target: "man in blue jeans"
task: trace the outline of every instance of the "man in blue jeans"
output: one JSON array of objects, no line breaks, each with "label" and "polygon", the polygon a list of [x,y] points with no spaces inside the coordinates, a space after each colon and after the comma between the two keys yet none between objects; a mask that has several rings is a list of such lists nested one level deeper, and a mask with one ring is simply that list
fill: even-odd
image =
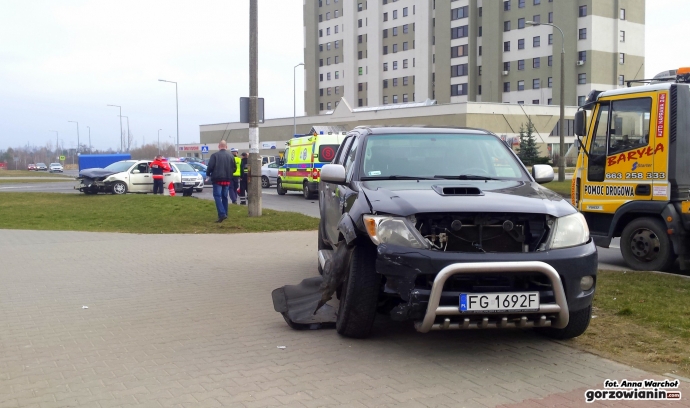
[{"label": "man in blue jeans", "polygon": [[211,179],[213,186],[213,194],[218,214],[217,223],[221,223],[227,218],[228,210],[228,199],[229,189],[231,188],[233,175],[236,170],[236,164],[233,156],[227,152],[227,141],[221,140],[218,146],[219,151],[211,155],[207,168],[207,176]]}]

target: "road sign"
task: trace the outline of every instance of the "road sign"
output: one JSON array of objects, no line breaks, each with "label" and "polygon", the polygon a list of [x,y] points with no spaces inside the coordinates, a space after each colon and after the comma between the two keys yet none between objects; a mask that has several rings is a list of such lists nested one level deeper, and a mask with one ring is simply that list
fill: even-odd
[{"label": "road sign", "polygon": [[64,155],[61,155],[59,159],[62,161],[64,161],[66,159]]},{"label": "road sign", "polygon": [[[240,123],[249,123],[249,102],[250,98],[246,97],[240,97]],[[264,123],[264,98],[258,98],[257,109],[257,119],[259,123]]]},{"label": "road sign", "polygon": [[201,152],[204,153],[209,153],[209,147],[205,145],[206,146],[201,146]]}]

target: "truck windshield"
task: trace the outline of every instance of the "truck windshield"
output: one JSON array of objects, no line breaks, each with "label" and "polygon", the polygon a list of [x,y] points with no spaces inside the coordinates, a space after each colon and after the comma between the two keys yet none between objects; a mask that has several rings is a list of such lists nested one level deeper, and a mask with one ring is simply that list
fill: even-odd
[{"label": "truck windshield", "polygon": [[379,135],[368,137],[363,159],[362,178],[367,180],[409,177],[428,178],[447,178],[475,180],[492,179],[527,179],[518,161],[503,142],[494,136],[482,135],[447,134],[400,134],[396,135]]},{"label": "truck windshield", "polygon": [[116,162],[104,168],[106,170],[114,172],[123,172],[128,170],[134,163],[125,161],[119,161],[121,162]]}]

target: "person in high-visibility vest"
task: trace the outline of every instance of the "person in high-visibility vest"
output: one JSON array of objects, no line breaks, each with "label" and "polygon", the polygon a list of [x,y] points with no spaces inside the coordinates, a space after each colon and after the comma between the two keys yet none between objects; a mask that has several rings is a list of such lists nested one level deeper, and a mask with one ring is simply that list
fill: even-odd
[{"label": "person in high-visibility vest", "polygon": [[246,205],[247,178],[248,177],[247,170],[248,155],[245,151],[241,155],[240,178],[240,188],[239,199],[241,205]]},{"label": "person in high-visibility vest", "polygon": [[238,151],[236,148],[232,148],[230,151],[234,158],[235,163],[236,167],[235,171],[232,176],[232,182],[229,193],[230,194],[230,198],[233,204],[238,204],[237,201],[238,195],[237,190],[239,189],[239,185],[241,173],[241,168],[240,170],[241,163],[241,159],[238,155]]}]

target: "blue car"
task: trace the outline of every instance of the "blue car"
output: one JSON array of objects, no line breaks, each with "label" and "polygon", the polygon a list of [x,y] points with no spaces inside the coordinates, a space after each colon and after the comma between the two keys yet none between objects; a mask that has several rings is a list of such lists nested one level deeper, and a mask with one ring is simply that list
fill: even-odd
[{"label": "blue car", "polygon": [[[188,164],[195,169],[198,173],[202,175],[203,178],[205,183],[208,184],[210,180],[207,180],[207,176],[206,172],[207,170],[207,166],[201,163],[197,162],[190,162],[186,163]],[[196,191],[201,192],[201,189]]]},{"label": "blue car", "polygon": [[196,169],[192,167],[190,163],[176,162],[171,162],[171,165],[173,165],[179,170],[181,174],[181,178],[183,189],[192,188],[197,192],[202,192],[204,187],[205,174],[199,173]]}]

